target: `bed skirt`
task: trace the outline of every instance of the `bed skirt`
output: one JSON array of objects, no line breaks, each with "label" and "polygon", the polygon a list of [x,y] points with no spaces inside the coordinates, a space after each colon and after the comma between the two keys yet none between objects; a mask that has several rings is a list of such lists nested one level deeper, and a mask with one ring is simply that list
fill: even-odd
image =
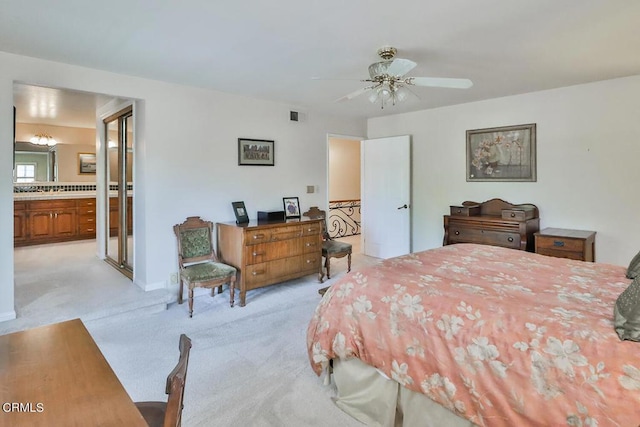
[{"label": "bed skirt", "polygon": [[467,420],[460,417],[423,395],[405,388],[395,381],[385,377],[379,371],[355,358],[345,360],[333,359],[333,379],[337,388],[336,405],[349,415],[369,426],[394,427],[474,427],[475,425]]}]

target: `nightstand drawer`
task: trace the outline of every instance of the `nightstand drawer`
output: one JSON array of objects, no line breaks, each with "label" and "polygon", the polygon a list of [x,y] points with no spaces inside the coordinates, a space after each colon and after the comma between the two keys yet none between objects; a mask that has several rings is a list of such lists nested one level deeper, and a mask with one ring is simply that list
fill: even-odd
[{"label": "nightstand drawer", "polygon": [[558,236],[551,236],[537,235],[536,238],[536,243],[538,248],[551,249],[555,251],[577,252],[581,252],[584,250],[585,240],[580,240],[560,237]]},{"label": "nightstand drawer", "polygon": [[575,230],[548,228],[534,234],[535,252],[542,255],[586,261],[595,262],[595,232],[591,231]]}]

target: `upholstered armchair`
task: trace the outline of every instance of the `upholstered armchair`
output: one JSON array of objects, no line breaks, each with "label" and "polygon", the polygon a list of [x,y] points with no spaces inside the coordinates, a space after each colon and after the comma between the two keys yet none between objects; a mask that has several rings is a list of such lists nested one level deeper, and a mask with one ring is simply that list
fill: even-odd
[{"label": "upholstered armchair", "polygon": [[186,221],[173,227],[178,241],[179,287],[178,301],[181,305],[183,301],[183,290],[185,283],[188,288],[189,316],[193,316],[193,293],[195,287],[211,288],[211,293],[213,297],[217,286],[218,293],[222,293],[222,285],[229,282],[230,294],[230,304],[232,308],[234,304],[235,283],[237,270],[233,267],[219,262],[213,247],[212,237],[213,223],[194,216],[188,217]]}]

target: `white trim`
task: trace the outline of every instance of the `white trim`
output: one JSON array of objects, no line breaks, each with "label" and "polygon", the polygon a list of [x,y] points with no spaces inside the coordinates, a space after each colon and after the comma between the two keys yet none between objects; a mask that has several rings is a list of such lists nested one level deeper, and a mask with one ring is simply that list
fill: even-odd
[{"label": "white trim", "polygon": [[167,283],[162,281],[157,282],[153,283],[144,284],[137,281],[133,281],[135,282],[133,283],[146,292],[161,289],[167,289]]},{"label": "white trim", "polygon": [[13,310],[8,312],[2,313],[0,313],[0,322],[8,321],[16,319],[16,314],[15,310]]}]

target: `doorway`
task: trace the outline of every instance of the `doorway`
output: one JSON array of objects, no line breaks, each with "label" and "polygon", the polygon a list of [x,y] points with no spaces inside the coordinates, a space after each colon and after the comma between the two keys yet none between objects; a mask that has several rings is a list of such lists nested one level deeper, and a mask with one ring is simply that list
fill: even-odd
[{"label": "doorway", "polygon": [[107,151],[105,173],[105,179],[108,202],[106,212],[105,225],[106,245],[105,249],[106,261],[128,277],[133,278],[134,253],[133,246],[133,153],[134,138],[133,133],[133,106],[128,106],[103,120],[106,134],[105,138]]},{"label": "doorway", "polygon": [[332,238],[342,240],[352,244],[354,252],[360,252],[362,227],[361,220],[361,187],[360,150],[362,138],[330,135],[328,139],[328,207],[327,230]]}]

